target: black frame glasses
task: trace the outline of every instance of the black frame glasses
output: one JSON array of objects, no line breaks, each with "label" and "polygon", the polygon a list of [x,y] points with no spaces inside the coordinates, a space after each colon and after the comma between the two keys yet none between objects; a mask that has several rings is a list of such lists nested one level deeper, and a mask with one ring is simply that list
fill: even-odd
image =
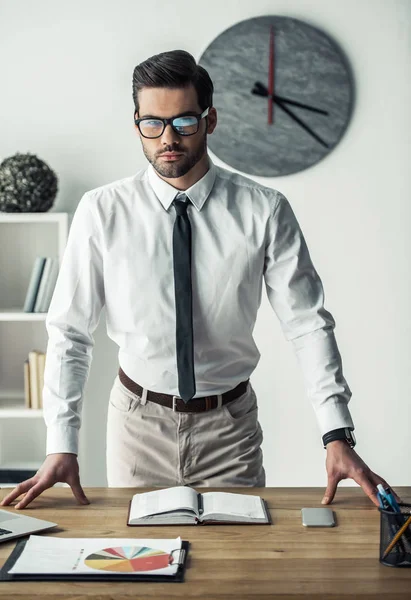
[{"label": "black frame glasses", "polygon": [[[136,111],[134,113],[134,121],[135,125],[137,125],[142,136],[149,139],[155,139],[162,136],[165,129],[168,124],[170,124],[173,130],[179,135],[184,136],[188,136],[193,135],[197,133],[199,129],[199,125],[201,120],[208,115],[210,107],[208,107],[200,114],[183,114],[177,117],[165,118],[165,119],[157,117],[147,117],[135,119]],[[197,128],[195,132],[189,133],[182,133],[174,124],[173,122],[186,117],[193,117],[197,119]],[[140,124],[143,121],[161,121],[163,124],[163,128],[160,134],[153,136],[147,136],[141,131]]]}]

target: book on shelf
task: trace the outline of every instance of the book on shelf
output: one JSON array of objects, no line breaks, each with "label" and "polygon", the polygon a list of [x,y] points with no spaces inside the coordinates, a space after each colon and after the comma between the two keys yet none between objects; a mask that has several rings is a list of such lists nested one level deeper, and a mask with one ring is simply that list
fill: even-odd
[{"label": "book on shelf", "polygon": [[31,350],[24,364],[24,385],[25,407],[35,409],[42,409],[42,395],[44,384],[44,373],[46,354],[38,350]]},{"label": "book on shelf", "polygon": [[25,408],[31,408],[30,389],[30,370],[29,361],[27,358],[24,363],[24,392]]},{"label": "book on shelf", "polygon": [[58,276],[58,260],[54,258],[48,257],[44,269],[35,304],[34,308],[34,312],[47,312],[49,307],[52,296]]},{"label": "book on shelf", "polygon": [[59,268],[59,263],[57,258],[49,257],[36,257],[34,262],[23,308],[24,312],[47,312],[57,280]]},{"label": "book on shelf", "polygon": [[127,526],[168,525],[247,524],[270,524],[271,520],[266,503],[260,496],[225,492],[214,492],[198,493],[192,488],[188,486],[177,486],[153,491],[134,494],[130,501],[127,522]]},{"label": "book on shelf", "polygon": [[26,297],[23,310],[26,312],[33,312],[36,298],[46,260],[46,257],[36,257],[32,270],[29,285],[27,290]]},{"label": "book on shelf", "polygon": [[44,372],[45,368],[46,352],[38,352],[37,355],[38,378],[39,386],[38,391],[39,389],[39,408],[43,408],[43,404],[42,399],[44,383]]}]

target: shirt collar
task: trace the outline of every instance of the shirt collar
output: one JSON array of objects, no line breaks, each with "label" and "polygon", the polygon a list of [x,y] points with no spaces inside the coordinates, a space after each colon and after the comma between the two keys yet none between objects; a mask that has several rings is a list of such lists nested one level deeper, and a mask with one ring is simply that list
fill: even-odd
[{"label": "shirt collar", "polygon": [[[209,169],[204,176],[184,192],[189,198],[193,205],[200,211],[203,206],[213,187],[216,176],[216,167],[208,154]],[[169,209],[176,195],[182,192],[175,188],[160,177],[150,163],[147,169],[148,180],[153,190],[165,209]]]}]

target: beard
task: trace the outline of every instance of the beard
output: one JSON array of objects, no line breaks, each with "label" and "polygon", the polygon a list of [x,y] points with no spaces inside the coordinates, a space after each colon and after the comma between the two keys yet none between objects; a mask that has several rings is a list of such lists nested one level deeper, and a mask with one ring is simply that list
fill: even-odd
[{"label": "beard", "polygon": [[165,147],[161,153],[174,152],[182,152],[184,153],[177,162],[168,162],[164,161],[156,155],[150,154],[142,140],[142,144],[144,155],[159,175],[163,177],[172,179],[181,177],[188,173],[201,159],[207,151],[207,135],[206,132],[196,148],[187,153],[187,151],[177,145]]}]

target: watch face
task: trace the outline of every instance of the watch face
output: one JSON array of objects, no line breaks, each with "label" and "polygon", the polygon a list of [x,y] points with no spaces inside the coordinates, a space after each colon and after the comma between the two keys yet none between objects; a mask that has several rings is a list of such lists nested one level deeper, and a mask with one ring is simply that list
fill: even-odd
[{"label": "watch face", "polygon": [[238,170],[251,175],[272,177],[295,173],[319,162],[336,146],[348,124],[353,103],[353,85],[349,66],[342,52],[328,35],[303,21],[289,17],[265,16],[245,20],[222,32],[206,49],[198,61],[209,73],[215,88],[213,101],[218,113],[218,124],[212,135],[208,136],[208,148],[221,160]]}]

